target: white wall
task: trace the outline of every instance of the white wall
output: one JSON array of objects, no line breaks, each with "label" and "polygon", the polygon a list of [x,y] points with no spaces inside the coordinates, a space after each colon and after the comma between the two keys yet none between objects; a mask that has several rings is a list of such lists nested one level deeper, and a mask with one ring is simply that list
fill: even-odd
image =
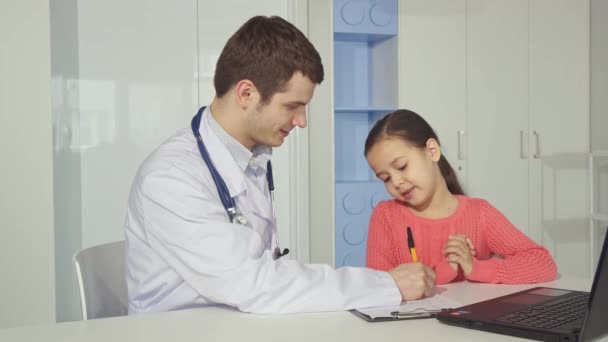
[{"label": "white wall", "polygon": [[591,0],[591,96],[591,142],[592,150],[596,151],[600,150],[604,151],[608,151],[608,98],[606,95],[608,91],[608,51],[608,0]]},{"label": "white wall", "polygon": [[2,0],[0,4],[0,111],[0,154],[3,160],[0,175],[0,212],[2,237],[0,241],[0,328],[51,322],[55,320],[54,280],[53,183],[50,90],[49,7],[48,1],[30,0]]},{"label": "white wall", "polygon": [[334,182],[335,176],[333,140],[334,124],[333,116],[334,110],[333,91],[334,87],[333,54],[333,2],[325,0],[309,0],[308,9],[309,23],[308,21],[309,37],[321,56],[324,65],[325,79],[317,89],[309,105],[309,161],[310,183],[309,187],[310,195],[310,261],[314,263],[327,263],[333,265],[335,261],[335,237]]}]

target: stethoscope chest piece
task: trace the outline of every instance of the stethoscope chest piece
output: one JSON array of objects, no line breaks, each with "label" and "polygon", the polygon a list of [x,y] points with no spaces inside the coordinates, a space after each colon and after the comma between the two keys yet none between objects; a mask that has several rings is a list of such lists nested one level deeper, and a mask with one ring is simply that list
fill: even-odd
[{"label": "stethoscope chest piece", "polygon": [[240,213],[236,213],[233,219],[233,223],[244,225],[246,225],[248,224],[248,220],[247,219],[244,215]]},{"label": "stethoscope chest piece", "polygon": [[[237,211],[235,200],[231,195],[225,182],[212,162],[208,151],[200,134],[199,130],[201,123],[202,117],[205,107],[201,107],[191,122],[192,131],[196,139],[199,151],[204,162],[208,168],[217,189],[219,197],[231,223],[243,225],[248,225],[248,220],[243,214]],[[273,227],[275,230],[276,247],[274,253],[274,258],[276,259],[289,253],[289,249],[285,248],[281,254],[276,232],[276,220],[274,210],[274,199],[273,197],[274,187],[271,162],[267,162],[267,174],[268,188],[270,193],[272,205]]]}]

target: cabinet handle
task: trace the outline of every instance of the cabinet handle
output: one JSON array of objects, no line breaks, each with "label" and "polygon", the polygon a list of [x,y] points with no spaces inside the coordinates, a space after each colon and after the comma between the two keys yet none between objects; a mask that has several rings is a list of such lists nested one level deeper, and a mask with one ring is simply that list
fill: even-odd
[{"label": "cabinet handle", "polygon": [[540,133],[536,131],[533,131],[533,133],[535,137],[536,148],[535,152],[533,156],[534,159],[540,159],[541,157],[540,138]]},{"label": "cabinet handle", "polygon": [[523,159],[527,159],[528,157],[528,132],[521,129],[520,134],[520,158]]},{"label": "cabinet handle", "polygon": [[459,130],[458,133],[458,160],[465,160],[464,149],[464,139],[465,131],[463,130]]}]

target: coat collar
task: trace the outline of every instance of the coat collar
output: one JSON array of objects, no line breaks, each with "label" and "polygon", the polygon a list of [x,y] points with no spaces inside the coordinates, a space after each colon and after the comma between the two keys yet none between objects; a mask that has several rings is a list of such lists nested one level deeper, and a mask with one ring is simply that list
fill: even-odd
[{"label": "coat collar", "polygon": [[199,132],[207,148],[212,162],[215,167],[224,180],[232,197],[238,196],[239,195],[246,190],[245,177],[239,166],[225,145],[221,142],[217,136],[211,129],[208,123],[210,111],[208,106],[204,111],[201,119],[201,123],[199,128]]},{"label": "coat collar", "polygon": [[[209,126],[209,116],[211,113],[208,106],[203,112],[199,132],[208,150],[211,160],[218,172],[222,177],[227,186],[231,196],[236,199],[237,208],[241,210],[245,208],[252,213],[271,222],[273,221],[272,208],[271,202],[267,198],[263,191],[258,188],[251,180],[247,179],[243,171],[227,148]],[[239,201],[240,195],[249,193],[246,201]]]}]

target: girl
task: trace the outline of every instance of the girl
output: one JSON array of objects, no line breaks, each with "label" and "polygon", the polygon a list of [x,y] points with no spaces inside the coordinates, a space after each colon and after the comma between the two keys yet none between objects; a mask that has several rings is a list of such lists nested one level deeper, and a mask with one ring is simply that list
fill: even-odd
[{"label": "girl", "polygon": [[556,276],[556,265],[547,250],[534,242],[521,232],[503,215],[485,200],[465,196],[454,171],[441,152],[440,142],[434,131],[422,117],[410,110],[399,110],[387,115],[376,123],[368,135],[365,145],[365,155],[369,164],[379,179],[383,181],[387,190],[395,199],[379,203],[374,210],[371,218],[367,249],[367,267],[380,270],[388,270],[400,264],[416,261],[408,248],[407,227],[411,227],[418,257],[421,262],[433,268],[436,273],[436,284],[442,284],[466,279],[477,282],[517,284],[552,281]]}]

